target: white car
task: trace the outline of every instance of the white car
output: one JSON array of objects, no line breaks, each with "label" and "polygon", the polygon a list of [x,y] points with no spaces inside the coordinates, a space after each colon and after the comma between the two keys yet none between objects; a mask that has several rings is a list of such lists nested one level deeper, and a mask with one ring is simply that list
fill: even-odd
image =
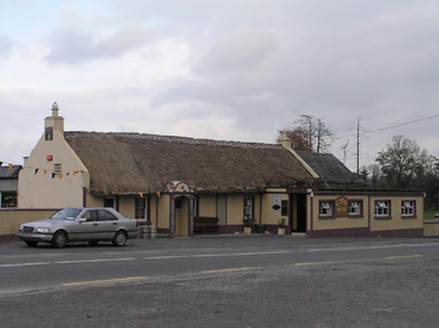
[{"label": "white car", "polygon": [[17,237],[31,247],[35,247],[40,242],[50,243],[54,247],[59,248],[64,247],[67,243],[72,242],[86,241],[95,246],[99,241],[111,241],[114,246],[121,246],[125,245],[127,239],[136,238],[138,234],[138,229],[136,220],[126,218],[116,211],[110,208],[66,208],[53,215],[50,219],[46,220],[26,223],[21,225],[17,233]]}]

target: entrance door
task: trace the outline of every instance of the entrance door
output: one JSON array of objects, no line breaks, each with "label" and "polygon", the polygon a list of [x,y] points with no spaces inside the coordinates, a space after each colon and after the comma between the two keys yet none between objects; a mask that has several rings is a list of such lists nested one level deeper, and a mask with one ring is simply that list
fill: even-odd
[{"label": "entrance door", "polygon": [[306,232],[307,228],[306,224],[307,220],[307,211],[306,198],[306,194],[297,194],[297,205],[296,203],[297,209],[297,232]]},{"label": "entrance door", "polygon": [[178,236],[189,236],[189,199],[186,197],[180,197],[175,199],[175,235]]}]

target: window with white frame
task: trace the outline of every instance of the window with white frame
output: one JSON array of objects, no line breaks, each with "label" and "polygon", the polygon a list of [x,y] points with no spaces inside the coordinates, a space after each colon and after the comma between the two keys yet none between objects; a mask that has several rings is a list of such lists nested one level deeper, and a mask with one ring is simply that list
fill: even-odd
[{"label": "window with white frame", "polygon": [[321,201],[319,205],[319,216],[322,217],[333,217],[334,213],[334,202],[332,201]]},{"label": "window with white frame", "polygon": [[253,197],[251,196],[245,196],[244,199],[244,217],[247,218],[253,219]]},{"label": "window with white frame", "polygon": [[402,201],[401,206],[401,213],[402,217],[413,217],[417,214],[416,213],[415,201]]},{"label": "window with white frame", "polygon": [[360,200],[351,200],[353,201],[349,201],[348,210],[348,215],[351,216],[358,216],[362,215],[362,201]]},{"label": "window with white frame", "polygon": [[390,204],[391,204],[389,200],[378,200],[380,201],[375,201],[375,217],[382,218],[390,217]]},{"label": "window with white frame", "polygon": [[138,219],[145,220],[147,219],[148,211],[148,207],[147,209],[148,203],[148,199],[142,194],[141,196],[139,195],[136,196],[135,201],[135,218]]}]

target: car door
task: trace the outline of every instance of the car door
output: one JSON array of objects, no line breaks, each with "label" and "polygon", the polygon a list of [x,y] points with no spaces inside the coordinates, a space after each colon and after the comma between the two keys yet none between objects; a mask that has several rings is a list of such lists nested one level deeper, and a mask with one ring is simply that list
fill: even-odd
[{"label": "car door", "polygon": [[106,209],[100,209],[98,210],[99,218],[99,229],[100,239],[104,239],[108,240],[112,239],[119,226],[119,221],[117,217],[110,211]]},{"label": "car door", "polygon": [[95,240],[99,239],[99,215],[98,210],[92,209],[90,210],[85,210],[81,215],[78,223],[75,228],[75,232],[68,235],[70,240]]}]

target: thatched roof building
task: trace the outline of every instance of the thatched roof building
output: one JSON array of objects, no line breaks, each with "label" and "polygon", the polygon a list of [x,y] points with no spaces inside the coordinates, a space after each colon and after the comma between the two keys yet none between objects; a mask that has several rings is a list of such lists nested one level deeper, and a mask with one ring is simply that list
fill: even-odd
[{"label": "thatched roof building", "polygon": [[179,137],[132,133],[64,132],[65,139],[88,169],[91,177],[91,190],[112,193],[156,192],[164,190],[170,181],[186,181],[195,191],[223,192],[263,190],[268,187],[288,187],[302,185],[311,180],[311,176],[289,150],[278,144],[248,143]]}]

